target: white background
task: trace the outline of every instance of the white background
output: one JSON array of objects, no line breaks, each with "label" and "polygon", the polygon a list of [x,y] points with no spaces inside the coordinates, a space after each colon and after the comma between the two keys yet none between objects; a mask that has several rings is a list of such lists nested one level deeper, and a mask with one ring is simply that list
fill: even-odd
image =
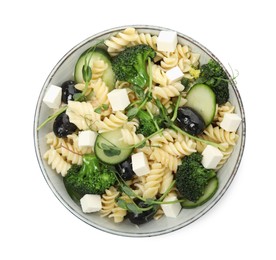
[{"label": "white background", "polygon": [[[11,1],[0,1],[0,40],[1,92],[0,99],[1,163],[0,196],[1,200],[0,225],[0,259],[93,259],[173,259],[275,259],[275,234],[276,230],[275,197],[276,176],[275,165],[275,76],[276,45],[275,34],[275,9],[272,4],[275,1],[198,1],[143,1],[81,1]],[[42,85],[53,67],[64,54],[81,41],[96,33],[109,28],[127,24],[144,24],[164,26],[181,32],[195,39],[212,51],[226,66],[230,65],[239,71],[238,87],[244,103],[247,122],[247,137],[245,153],[237,175],[227,192],[215,207],[198,221],[178,231],[157,237],[145,238],[128,238],[111,235],[95,229],[82,222],[65,209],[52,193],[41,174],[35,155],[33,141],[33,120],[36,102]]]}]

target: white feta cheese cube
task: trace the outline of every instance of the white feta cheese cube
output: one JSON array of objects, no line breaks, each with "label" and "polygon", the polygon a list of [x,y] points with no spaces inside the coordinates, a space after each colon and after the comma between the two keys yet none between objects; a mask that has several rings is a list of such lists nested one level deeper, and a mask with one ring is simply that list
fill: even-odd
[{"label": "white feta cheese cube", "polygon": [[101,196],[99,195],[89,194],[85,194],[80,200],[81,207],[83,212],[86,213],[90,213],[100,211],[102,207],[101,198]]},{"label": "white feta cheese cube", "polygon": [[54,85],[50,85],[43,99],[43,102],[50,108],[55,108],[53,109],[59,108],[59,107],[61,103],[62,88],[58,86]]},{"label": "white feta cheese cube", "polygon": [[201,162],[203,166],[207,169],[215,169],[220,161],[223,157],[223,155],[221,151],[217,148],[213,146],[209,145],[208,144],[202,153],[202,160]]},{"label": "white feta cheese cube", "polygon": [[231,132],[235,132],[238,128],[241,122],[241,119],[237,114],[233,113],[225,113],[222,122],[220,123],[220,127],[227,131]]},{"label": "white feta cheese cube", "polygon": [[94,147],[95,141],[97,137],[97,133],[93,131],[89,130],[84,130],[86,131],[81,131],[79,132],[78,141],[78,146],[81,147]]},{"label": "white feta cheese cube", "polygon": [[150,170],[148,162],[146,155],[142,152],[138,152],[138,153],[133,154],[131,158],[132,160],[132,168],[136,175],[138,176],[142,176],[147,174],[151,171]]},{"label": "white feta cheese cube", "polygon": [[130,103],[129,97],[128,96],[127,89],[115,89],[108,93],[107,95],[111,105],[113,111],[120,111],[125,109]]},{"label": "white feta cheese cube", "polygon": [[182,79],[184,75],[180,68],[177,66],[171,69],[166,72],[166,75],[169,81],[169,83],[172,83]]},{"label": "white feta cheese cube", "polygon": [[176,48],[177,42],[177,33],[174,31],[160,31],[159,35],[157,39],[157,50],[159,51],[170,52],[174,52]]},{"label": "white feta cheese cube", "polygon": [[[165,215],[168,217],[176,218],[180,212],[181,210],[181,206],[179,202],[171,204],[161,204],[161,207]],[[177,197],[174,195],[169,195],[163,200],[164,202],[175,201],[177,200]]]}]

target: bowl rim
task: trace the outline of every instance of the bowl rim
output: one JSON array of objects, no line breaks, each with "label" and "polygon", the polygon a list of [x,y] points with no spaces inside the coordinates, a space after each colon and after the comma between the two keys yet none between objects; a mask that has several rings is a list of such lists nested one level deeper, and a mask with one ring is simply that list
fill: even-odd
[{"label": "bowl rim", "polygon": [[211,209],[212,209],[221,198],[227,190],[235,177],[241,162],[245,147],[246,133],[246,124],[244,106],[236,84],[220,60],[208,49],[200,43],[192,38],[178,31],[174,30],[178,36],[192,43],[219,63],[231,80],[231,85],[237,99],[240,110],[240,115],[242,119],[241,124],[241,134],[239,138],[241,138],[241,143],[239,153],[231,174],[221,191],[216,196],[212,202],[206,207],[205,207],[196,215],[190,219],[178,225],[166,229],[148,233],[134,233],[122,231],[112,230],[109,229],[91,222],[84,218],[69,205],[54,186],[49,177],[45,169],[44,170],[42,159],[40,155],[38,141],[38,133],[37,129],[39,116],[44,92],[56,71],[60,68],[67,58],[78,49],[89,42],[107,34],[112,34],[130,27],[143,30],[155,30],[159,31],[164,30],[173,30],[165,27],[150,25],[133,24],[135,25],[127,25],[115,27],[102,31],[87,38],[77,44],[66,53],[58,62],[51,71],[45,81],[39,95],[36,105],[33,125],[34,147],[39,166],[46,182],[56,197],[63,205],[66,208],[75,216],[87,224],[97,229],[113,235],[118,235],[128,237],[148,237],[166,234],[180,229],[192,223],[207,213]]}]

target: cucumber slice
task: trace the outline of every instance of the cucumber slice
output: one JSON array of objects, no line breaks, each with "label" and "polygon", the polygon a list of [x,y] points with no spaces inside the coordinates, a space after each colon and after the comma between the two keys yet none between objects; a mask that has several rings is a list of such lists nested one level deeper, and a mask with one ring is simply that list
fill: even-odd
[{"label": "cucumber slice", "polygon": [[122,139],[121,129],[116,129],[118,130],[103,133],[98,135],[97,139],[96,139],[94,151],[96,156],[103,162],[114,165],[126,160],[130,155],[133,149],[134,148],[129,148],[129,146],[124,143]]},{"label": "cucumber slice", "polygon": [[186,98],[187,98],[187,103],[184,105],[193,109],[201,115],[205,122],[205,125],[208,126],[213,120],[215,115],[216,109],[216,97],[212,89],[208,86],[204,84],[195,84],[189,91]]},{"label": "cucumber slice", "polygon": [[193,202],[188,200],[181,202],[182,207],[185,208],[194,208],[202,205],[207,202],[207,201],[213,197],[216,192],[217,191],[219,182],[218,183],[218,179],[215,175],[209,182],[206,188],[203,196],[199,198],[197,202]]},{"label": "cucumber slice", "polygon": [[85,63],[85,61],[86,57],[89,61],[90,58],[89,66],[91,67],[94,61],[99,60],[103,60],[108,66],[108,67],[104,72],[102,78],[105,83],[108,87],[110,92],[113,88],[114,88],[116,79],[115,80],[115,75],[112,69],[111,60],[111,58],[107,51],[104,50],[104,49],[98,48],[93,49],[89,49],[82,53],[78,60],[76,64],[74,73],[75,81],[78,83],[84,82],[82,74],[82,70]]}]

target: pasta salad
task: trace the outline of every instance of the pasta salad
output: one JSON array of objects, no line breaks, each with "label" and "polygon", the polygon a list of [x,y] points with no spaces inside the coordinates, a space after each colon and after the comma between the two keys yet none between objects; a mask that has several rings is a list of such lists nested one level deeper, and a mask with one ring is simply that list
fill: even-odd
[{"label": "pasta salad", "polygon": [[118,224],[126,219],[138,225],[164,217],[177,217],[183,208],[187,209],[200,206],[209,200],[216,193],[219,183],[217,172],[226,162],[231,155],[238,139],[237,131],[241,120],[234,107],[229,101],[229,78],[218,63],[212,60],[205,64],[200,64],[200,54],[193,51],[189,46],[178,43],[176,33],[172,31],[161,31],[158,36],[140,32],[134,28],[127,28],[87,49],[76,62],[73,79],[69,79],[60,86],[50,85],[42,101],[55,111],[39,127],[39,129],[47,123],[53,122],[52,131],[45,136],[48,148],[43,157],[53,170],[63,178],[65,187],[72,199],[88,214],[99,214],[103,217],[108,217]]}]

